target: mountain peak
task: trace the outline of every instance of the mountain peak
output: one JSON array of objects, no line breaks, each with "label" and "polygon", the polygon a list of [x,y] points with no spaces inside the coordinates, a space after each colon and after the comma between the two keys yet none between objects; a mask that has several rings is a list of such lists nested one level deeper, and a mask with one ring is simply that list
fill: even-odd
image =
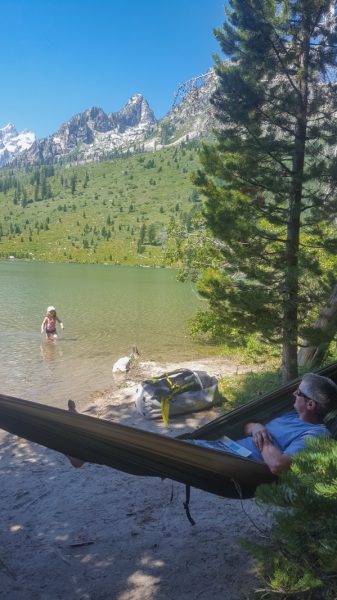
[{"label": "mountain peak", "polygon": [[133,95],[119,113],[115,113],[114,116],[118,118],[119,122],[119,131],[122,132],[131,127],[148,127],[154,124],[156,121],[154,114],[147,101],[141,94],[138,93]]},{"label": "mountain peak", "polygon": [[12,123],[9,123],[1,129],[0,128],[0,132],[3,132],[3,134],[8,134],[17,135],[17,131],[15,127]]},{"label": "mountain peak", "polygon": [[0,167],[10,163],[19,153],[30,148],[36,138],[34,133],[27,130],[18,133],[16,128],[12,123],[8,123],[6,126],[0,129]]},{"label": "mountain peak", "polygon": [[142,100],[144,99],[142,94],[140,93],[136,93],[132,96],[131,97],[129,101],[130,102],[137,100]]}]

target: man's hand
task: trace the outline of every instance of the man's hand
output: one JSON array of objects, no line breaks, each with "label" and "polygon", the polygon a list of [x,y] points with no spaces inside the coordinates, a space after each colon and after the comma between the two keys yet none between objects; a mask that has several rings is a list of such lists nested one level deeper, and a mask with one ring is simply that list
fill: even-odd
[{"label": "man's hand", "polygon": [[252,435],[253,441],[256,446],[261,453],[263,448],[264,443],[272,442],[272,439],[268,431],[264,425],[260,423],[247,423],[245,427],[245,434]]},{"label": "man's hand", "polygon": [[274,475],[279,475],[284,471],[290,468],[291,462],[291,457],[285,453],[283,453],[275,446],[269,433],[265,426],[263,424],[250,422],[245,425],[244,430],[246,435],[251,435],[254,443],[262,455],[264,461]]},{"label": "man's hand", "polygon": [[257,423],[253,426],[252,431],[252,435],[253,441],[256,446],[259,450],[261,453],[265,442],[272,442],[272,439],[268,431],[264,425]]}]

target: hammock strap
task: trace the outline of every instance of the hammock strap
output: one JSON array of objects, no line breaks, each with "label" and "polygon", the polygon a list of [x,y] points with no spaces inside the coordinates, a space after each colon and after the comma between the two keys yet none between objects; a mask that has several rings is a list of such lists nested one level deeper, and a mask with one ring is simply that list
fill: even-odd
[{"label": "hammock strap", "polygon": [[186,485],[185,488],[186,494],[186,498],[184,503],[183,504],[186,514],[187,517],[192,526],[196,525],[195,524],[195,522],[192,517],[190,513],[189,507],[190,495],[190,485]]},{"label": "hammock strap", "polygon": [[242,503],[243,497],[242,490],[240,485],[235,479],[231,479],[231,481],[232,481],[239,498]]}]

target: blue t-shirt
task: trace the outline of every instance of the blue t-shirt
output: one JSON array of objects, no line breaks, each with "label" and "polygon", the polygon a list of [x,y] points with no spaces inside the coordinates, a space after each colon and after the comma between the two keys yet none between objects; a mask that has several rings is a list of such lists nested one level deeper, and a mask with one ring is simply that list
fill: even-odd
[{"label": "blue t-shirt", "polygon": [[[300,419],[296,411],[292,410],[268,422],[265,426],[272,438],[274,445],[279,448],[281,452],[291,456],[298,452],[306,447],[306,442],[308,438],[323,435],[330,437],[330,433],[324,424],[314,424],[308,423]],[[237,440],[237,443],[243,446],[251,452],[249,458],[264,463],[262,455],[253,442],[252,435],[244,438]],[[201,446],[228,452],[226,444],[219,439],[215,441],[194,440],[194,442]]]}]

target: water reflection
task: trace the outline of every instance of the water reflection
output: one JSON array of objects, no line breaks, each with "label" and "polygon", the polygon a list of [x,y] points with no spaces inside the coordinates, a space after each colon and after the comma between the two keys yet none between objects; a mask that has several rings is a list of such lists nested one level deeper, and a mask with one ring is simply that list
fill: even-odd
[{"label": "water reflection", "polygon": [[43,360],[47,363],[53,362],[57,359],[63,357],[63,352],[62,348],[59,344],[57,339],[45,339],[41,344],[40,349]]}]

